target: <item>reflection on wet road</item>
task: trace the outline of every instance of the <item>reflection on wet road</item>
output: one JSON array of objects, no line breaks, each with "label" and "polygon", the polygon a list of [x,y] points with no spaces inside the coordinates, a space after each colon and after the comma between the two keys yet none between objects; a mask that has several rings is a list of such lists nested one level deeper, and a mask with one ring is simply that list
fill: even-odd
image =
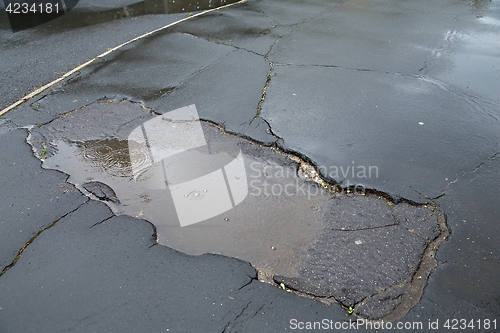
[{"label": "reflection on wet road", "polygon": [[52,30],[55,26],[59,30],[73,29],[81,27],[99,24],[122,19],[148,15],[179,13],[187,13],[220,7],[237,1],[238,0],[201,0],[195,1],[187,0],[145,0],[122,7],[109,9],[103,6],[104,7],[90,7],[88,8],[76,6],[74,9],[59,17],[57,21],[50,22],[47,27]]}]

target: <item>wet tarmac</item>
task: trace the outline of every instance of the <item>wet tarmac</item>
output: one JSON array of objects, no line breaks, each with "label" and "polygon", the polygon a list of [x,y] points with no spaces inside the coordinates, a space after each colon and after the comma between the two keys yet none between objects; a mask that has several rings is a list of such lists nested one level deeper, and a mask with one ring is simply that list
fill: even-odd
[{"label": "wet tarmac", "polygon": [[[8,114],[6,125],[28,126],[35,156],[44,161],[44,168],[60,170],[71,176],[68,180],[93,200],[101,200],[117,214],[125,214],[152,222],[155,226],[154,240],[187,254],[216,253],[249,261],[259,271],[258,277],[278,287],[312,296],[321,301],[338,302],[361,318],[384,318],[388,320],[426,321],[460,318],[483,321],[500,318],[498,280],[499,262],[498,187],[500,140],[498,84],[500,80],[499,31],[499,1],[419,3],[383,1],[318,2],[250,1],[204,16],[200,16],[114,52]],[[258,172],[257,185],[269,180],[271,195],[247,195],[242,204],[229,203],[234,207],[205,221],[181,227],[183,218],[175,214],[175,193],[162,202],[166,191],[154,193],[149,185],[138,191],[127,138],[138,126],[184,106],[196,104],[204,133],[224,163],[239,156],[228,146],[239,147],[248,177]],[[282,189],[291,184],[308,184],[308,190],[297,196],[272,195],[272,185]],[[366,195],[338,195],[323,188],[324,182],[345,189],[355,185],[368,190]],[[302,162],[315,167],[321,176],[319,182],[309,182],[300,171]],[[186,193],[186,200],[205,200],[207,192],[200,189]],[[135,160],[150,166],[150,155],[139,150]],[[285,169],[287,177],[263,177]],[[100,226],[103,219],[95,219],[94,224]]]}]

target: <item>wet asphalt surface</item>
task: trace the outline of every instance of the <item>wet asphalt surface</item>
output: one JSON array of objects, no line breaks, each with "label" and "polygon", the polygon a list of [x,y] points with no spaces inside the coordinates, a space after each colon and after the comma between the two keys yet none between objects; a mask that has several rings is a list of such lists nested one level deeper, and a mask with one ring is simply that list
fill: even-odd
[{"label": "wet asphalt surface", "polygon": [[[160,114],[190,104],[196,104],[201,118],[222,125],[227,131],[296,153],[317,165],[325,178],[346,184],[361,184],[397,200],[438,204],[452,233],[436,254],[438,265],[431,275],[420,301],[401,321],[439,321],[442,326],[447,319],[489,320],[500,319],[498,198],[500,138],[498,89],[500,81],[499,38],[500,6],[499,1],[394,2],[251,1],[197,17],[129,45],[101,59],[66,81],[0,118],[1,185],[0,268],[11,267],[0,278],[0,332],[109,331],[202,332],[279,332],[291,330],[289,321],[353,320],[337,303],[329,306],[258,281],[256,272],[248,262],[217,255],[189,256],[155,243],[155,228],[143,220],[114,215],[105,204],[87,198],[67,181],[67,174],[43,168],[26,141],[29,125],[44,125],[67,113],[106,98],[138,102]],[[97,13],[133,4],[116,1],[97,4],[81,0],[76,8],[99,18],[85,26],[72,27],[68,20],[52,21],[42,26],[12,34],[3,15],[0,35],[1,73],[0,106],[6,107],[33,89],[118,44],[184,17],[187,13],[144,15],[109,21]],[[333,166],[378,166],[378,177],[360,178],[355,174],[337,174]],[[462,331],[481,331],[477,326]]]}]

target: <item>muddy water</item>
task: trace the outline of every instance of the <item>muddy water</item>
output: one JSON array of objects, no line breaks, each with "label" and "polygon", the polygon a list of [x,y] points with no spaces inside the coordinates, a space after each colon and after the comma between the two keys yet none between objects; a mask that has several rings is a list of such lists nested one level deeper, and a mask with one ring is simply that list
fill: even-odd
[{"label": "muddy water", "polygon": [[[59,169],[71,175],[69,181],[94,198],[104,200],[118,214],[122,213],[154,222],[157,229],[159,243],[189,254],[217,253],[236,257],[247,260],[262,268],[272,268],[276,274],[293,275],[303,251],[311,241],[320,217],[320,213],[327,194],[316,185],[306,184],[295,175],[296,168],[289,167],[284,171],[289,177],[274,180],[265,187],[264,184],[272,175],[265,177],[265,173],[273,174],[283,172],[281,165],[268,161],[262,161],[246,156],[245,165],[248,169],[252,168],[255,177],[251,194],[244,204],[231,211],[184,228],[180,226],[174,205],[169,200],[171,195],[165,190],[151,190],[146,182],[136,181],[132,177],[130,160],[128,154],[127,141],[109,140],[69,143],[62,141],[55,144],[58,154],[44,161],[44,167],[51,169]],[[97,183],[103,188],[107,188],[104,184],[110,184],[119,203],[110,195],[103,197],[86,189],[84,185]],[[278,196],[279,191],[288,184],[289,194],[296,183],[306,189],[311,188],[305,194],[297,193],[290,196]]]},{"label": "muddy water", "polygon": [[[188,254],[197,255],[205,253],[216,253],[239,258],[249,261],[259,268],[271,270],[276,275],[295,276],[297,267],[302,261],[308,246],[317,232],[323,215],[323,207],[331,195],[318,185],[299,178],[297,174],[297,165],[279,163],[279,155],[267,159],[258,157],[266,154],[265,148],[255,148],[246,143],[243,158],[248,180],[248,195],[242,203],[230,210],[192,225],[181,227],[177,210],[170,191],[165,187],[151,189],[152,174],[143,174],[136,180],[133,175],[127,140],[105,139],[79,142],[58,141],[54,143],[57,153],[44,161],[44,168],[61,170],[70,175],[69,181],[93,198],[105,201],[116,214],[125,214],[151,221],[156,226],[159,243],[171,247]],[[185,192],[193,201],[202,202],[210,193],[204,188],[200,187],[198,191]],[[205,133],[210,132],[215,133],[215,128],[205,127]],[[150,158],[146,153],[140,156],[147,162]],[[219,149],[213,145],[211,149]]]}]

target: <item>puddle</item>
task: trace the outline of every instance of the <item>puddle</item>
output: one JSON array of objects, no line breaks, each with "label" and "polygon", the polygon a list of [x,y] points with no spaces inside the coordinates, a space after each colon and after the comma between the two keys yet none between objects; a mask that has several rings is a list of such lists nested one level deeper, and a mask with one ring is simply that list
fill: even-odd
[{"label": "puddle", "polygon": [[[131,171],[130,158],[128,146],[127,142],[114,139],[107,140],[92,140],[84,142],[81,144],[76,144],[84,160],[91,162],[98,173],[106,173],[113,177],[130,177]],[[147,158],[148,155],[145,154],[140,157]]]},{"label": "puddle", "polygon": [[[309,166],[299,159],[222,132],[217,127],[199,120],[197,108],[193,105],[156,116],[140,105],[125,101],[105,100],[72,112],[45,125],[31,128],[29,139],[36,155],[44,160],[43,167],[62,171],[70,175],[68,180],[93,199],[106,202],[116,214],[125,214],[148,220],[156,226],[158,243],[192,255],[214,253],[239,258],[250,262],[257,268],[261,279],[326,300],[335,300],[347,307],[359,305],[358,314],[370,318],[386,316],[399,306],[408,309],[402,284],[411,284],[414,274],[419,268],[428,244],[440,234],[438,215],[428,209],[404,204],[395,205],[375,195],[335,193],[326,184],[309,181],[316,176]],[[384,304],[383,310],[368,305],[371,298],[378,304]],[[411,296],[419,300],[422,288]],[[392,295],[379,296],[390,288]]]},{"label": "puddle", "polygon": [[[197,0],[193,1],[179,0],[144,0],[126,6],[115,8],[104,7],[105,3],[99,5],[103,7],[85,7],[81,4],[77,5],[73,8],[74,5],[71,6],[72,10],[55,16],[53,15],[48,19],[34,24],[24,21],[24,15],[22,22],[15,21],[16,31],[27,29],[42,23],[52,21],[45,26],[53,30],[54,26],[59,30],[73,29],[81,27],[99,24],[127,18],[136,17],[147,15],[181,13],[188,13],[215,8],[236,2],[239,0]],[[56,18],[58,19],[52,22]]]},{"label": "puddle", "polygon": [[[324,201],[327,194],[322,190],[324,197],[318,196],[307,199],[307,193],[283,197],[272,196],[271,184],[278,192],[278,184],[283,187],[296,181],[303,184],[296,175],[296,168],[289,166],[282,170],[282,166],[272,159],[263,160],[247,153],[253,149],[247,144],[242,146],[245,156],[242,160],[244,169],[252,171],[247,174],[255,181],[243,203],[233,208],[230,202],[224,207],[224,193],[211,183],[219,179],[208,179],[206,186],[181,188],[175,185],[168,187],[150,170],[135,177],[132,171],[137,165],[131,163],[128,151],[128,140],[112,140],[76,142],[60,141],[54,144],[58,154],[44,160],[44,168],[60,170],[70,174],[69,181],[95,199],[103,200],[118,214],[125,214],[151,221],[157,228],[158,242],[188,254],[218,253],[247,260],[261,268],[268,268],[281,275],[294,276],[296,267],[315,234]],[[269,195],[265,195],[264,181],[270,182],[274,174],[283,171],[288,177],[273,180],[268,187]],[[196,207],[182,205],[175,201],[177,193],[188,202],[192,202]],[[195,215],[196,221],[189,221],[190,209],[206,210]],[[152,159],[146,154],[141,154],[145,166]],[[217,130],[204,125],[205,133]],[[321,191],[318,186],[311,184],[315,191]],[[229,156],[218,156],[222,160],[227,160]],[[204,201],[208,202],[207,206],[202,205]],[[212,192],[216,199],[211,198]],[[204,157],[214,157],[208,154]]]}]

